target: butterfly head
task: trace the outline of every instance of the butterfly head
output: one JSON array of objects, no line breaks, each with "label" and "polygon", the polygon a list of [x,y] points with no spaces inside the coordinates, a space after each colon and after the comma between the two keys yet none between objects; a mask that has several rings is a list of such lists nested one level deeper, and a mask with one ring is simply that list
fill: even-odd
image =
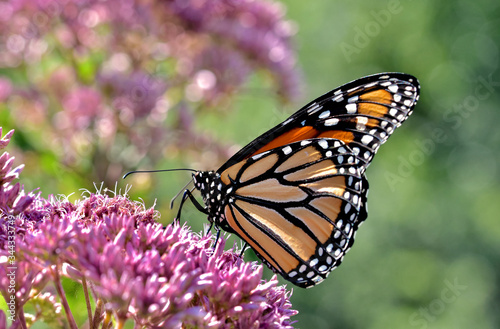
[{"label": "butterfly head", "polygon": [[221,214],[221,210],[224,206],[222,202],[223,194],[221,190],[222,186],[220,175],[214,171],[199,171],[193,174],[193,179],[195,188],[200,191],[209,214],[209,221],[213,222],[217,218],[219,218]]}]

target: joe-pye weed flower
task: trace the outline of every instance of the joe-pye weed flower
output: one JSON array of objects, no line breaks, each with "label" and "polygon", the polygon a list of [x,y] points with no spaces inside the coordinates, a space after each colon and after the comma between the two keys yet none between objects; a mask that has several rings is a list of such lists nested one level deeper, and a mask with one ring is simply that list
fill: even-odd
[{"label": "joe-pye weed flower", "polygon": [[[12,323],[10,328],[24,328],[36,321],[44,321],[52,327],[79,327],[73,316],[74,309],[70,305],[62,284],[63,277],[82,284],[87,308],[87,325],[91,328],[122,328],[126,321],[133,321],[136,328],[291,328],[290,317],[296,314],[288,300],[292,292],[279,285],[275,275],[268,282],[262,279],[262,265],[243,261],[235,249],[224,250],[225,238],[221,237],[214,248],[214,235],[193,233],[187,226],[176,223],[164,227],[156,221],[160,214],[152,208],[147,209],[142,203],[129,200],[126,195],[100,192],[83,194],[81,199],[73,203],[62,197],[49,196],[46,200],[39,191],[26,193],[19,183],[13,184],[13,180],[18,178],[23,166],[13,167],[14,158],[5,152],[0,158],[0,290],[5,301],[13,301],[6,313],[0,311],[0,328]],[[0,148],[6,147],[14,132],[10,131],[0,141]],[[25,313],[24,309],[29,303],[35,310],[34,314]]]}]

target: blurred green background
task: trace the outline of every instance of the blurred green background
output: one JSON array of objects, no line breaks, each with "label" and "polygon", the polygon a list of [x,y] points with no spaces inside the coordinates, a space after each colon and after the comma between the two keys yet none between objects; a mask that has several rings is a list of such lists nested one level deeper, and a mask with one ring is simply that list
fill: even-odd
[{"label": "blurred green background", "polygon": [[[300,312],[296,317],[296,328],[500,328],[500,187],[499,183],[500,101],[499,47],[500,43],[500,2],[487,0],[469,1],[314,1],[283,0],[287,19],[294,21],[298,30],[294,38],[303,79],[301,101],[292,106],[279,106],[275,96],[262,90],[260,77],[252,78],[244,95],[235,97],[233,106],[229,110],[200,112],[194,116],[194,130],[203,132],[226,144],[243,145],[284,119],[308,101],[342,84],[366,75],[386,71],[398,71],[415,75],[421,82],[421,97],[413,115],[379,151],[367,173],[370,184],[368,219],[357,233],[356,242],[341,266],[321,285],[307,290],[295,288],[292,299],[293,307]],[[168,208],[170,200],[189,179],[189,174],[180,172],[144,177],[139,175],[127,182],[120,181],[117,186],[123,190],[128,182],[134,184],[129,193],[135,198],[142,197],[148,207],[155,201],[165,223],[175,215]],[[92,188],[92,184],[80,178],[72,180],[70,171],[60,169],[51,155],[45,154],[42,165],[25,158],[26,167],[21,177],[27,191],[41,186],[44,195],[77,192],[78,187]],[[160,169],[199,165],[201,170],[214,159],[196,158],[196,154],[180,157],[178,150],[164,153],[154,167]],[[206,218],[187,203],[182,215],[195,230],[201,230]],[[22,137],[14,136],[19,154],[33,151]]]}]

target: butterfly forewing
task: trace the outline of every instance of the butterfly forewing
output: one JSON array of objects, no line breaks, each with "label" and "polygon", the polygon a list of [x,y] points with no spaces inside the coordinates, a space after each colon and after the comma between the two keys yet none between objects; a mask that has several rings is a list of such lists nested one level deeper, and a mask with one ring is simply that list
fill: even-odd
[{"label": "butterfly forewing", "polygon": [[232,189],[226,196],[225,218],[231,229],[250,245],[267,264],[283,276],[297,285],[307,287],[323,280],[333,268],[340,264],[343,256],[352,243],[354,231],[361,219],[359,215],[362,210],[364,193],[363,179],[359,161],[343,142],[335,139],[313,139],[305,141],[293,143],[244,160],[221,173],[221,181]]},{"label": "butterfly forewing", "polygon": [[372,159],[377,150],[411,113],[418,99],[420,86],[417,79],[413,76],[401,73],[384,73],[363,78],[352,82],[331,91],[308,104],[294,114],[288,119],[257,138],[237,153],[219,169],[219,172],[246,158],[277,147],[281,147],[293,142],[315,138],[334,138],[344,141],[365,165],[365,170]]}]

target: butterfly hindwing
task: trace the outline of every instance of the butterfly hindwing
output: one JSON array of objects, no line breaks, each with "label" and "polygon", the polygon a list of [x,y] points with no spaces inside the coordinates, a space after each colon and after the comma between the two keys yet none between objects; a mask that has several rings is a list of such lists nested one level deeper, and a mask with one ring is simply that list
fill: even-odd
[{"label": "butterfly hindwing", "polygon": [[361,172],[360,162],[342,141],[333,139],[312,139],[294,143],[253,156],[225,170],[220,176],[223,184],[232,188],[226,196],[227,204],[224,211],[227,226],[251,246],[263,261],[280,274],[297,285],[305,287],[314,285],[323,280],[331,270],[340,264],[344,255],[353,242],[355,231],[361,219],[366,196],[363,176]]}]

